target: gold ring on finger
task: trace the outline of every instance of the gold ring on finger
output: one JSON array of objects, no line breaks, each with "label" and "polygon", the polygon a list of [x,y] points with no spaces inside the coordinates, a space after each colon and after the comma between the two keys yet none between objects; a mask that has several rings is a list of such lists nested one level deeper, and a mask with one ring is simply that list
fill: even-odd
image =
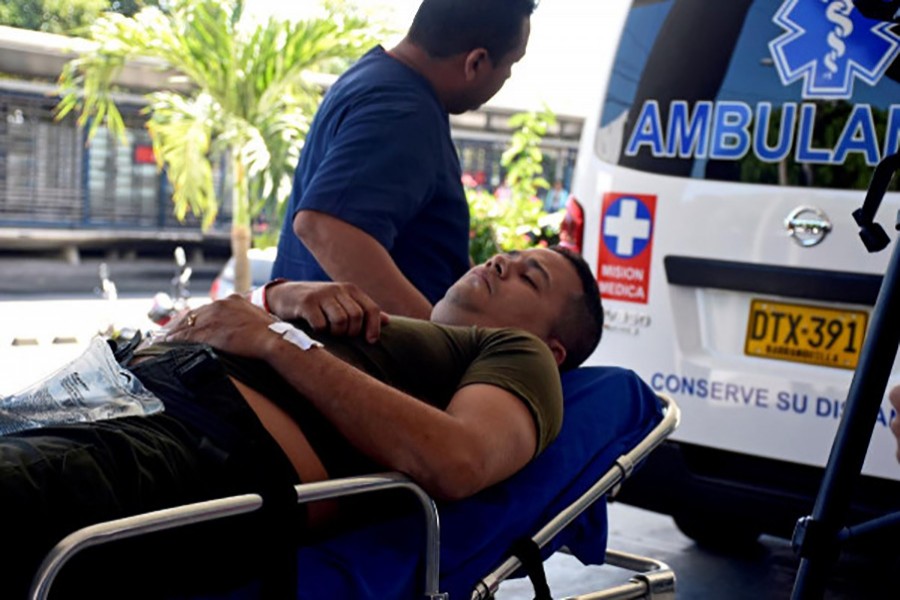
[{"label": "gold ring on finger", "polygon": [[187,325],[192,328],[195,324],[197,316],[195,312],[190,312],[187,317]]}]

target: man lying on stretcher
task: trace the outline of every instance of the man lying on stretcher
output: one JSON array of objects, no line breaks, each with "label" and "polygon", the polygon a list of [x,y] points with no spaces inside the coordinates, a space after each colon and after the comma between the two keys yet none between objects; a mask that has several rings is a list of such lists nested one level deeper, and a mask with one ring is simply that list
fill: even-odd
[{"label": "man lying on stretcher", "polygon": [[[0,496],[3,500],[2,526],[8,541],[13,540],[24,574],[33,573],[41,556],[66,533],[90,523],[204,499],[248,492],[283,498],[295,483],[389,470],[405,473],[439,499],[462,499],[517,472],[553,440],[562,424],[562,395],[558,370],[575,367],[593,352],[602,332],[602,313],[596,282],[584,260],[557,247],[499,255],[465,274],[435,307],[430,322],[383,316],[370,299],[351,285],[288,283],[267,286],[263,301],[273,315],[237,295],[191,311],[169,327],[164,340],[138,349],[127,366],[166,407],[162,414],[42,429],[0,438]],[[320,504],[303,516],[310,522],[326,518],[330,507]],[[276,315],[306,330],[314,339],[276,319]]]}]

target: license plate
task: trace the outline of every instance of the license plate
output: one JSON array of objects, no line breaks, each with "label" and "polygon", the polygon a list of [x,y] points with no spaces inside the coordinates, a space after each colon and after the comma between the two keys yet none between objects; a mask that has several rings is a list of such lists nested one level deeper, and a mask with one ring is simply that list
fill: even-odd
[{"label": "license plate", "polygon": [[864,339],[868,316],[866,311],[834,309],[825,307],[774,302],[767,300],[752,300],[748,320],[744,354],[751,356],[848,369],[856,368]]}]

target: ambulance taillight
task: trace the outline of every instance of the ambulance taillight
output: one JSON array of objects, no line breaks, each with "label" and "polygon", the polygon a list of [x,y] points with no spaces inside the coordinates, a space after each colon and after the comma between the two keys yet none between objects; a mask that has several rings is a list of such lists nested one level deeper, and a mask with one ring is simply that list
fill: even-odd
[{"label": "ambulance taillight", "polygon": [[574,196],[570,196],[566,205],[566,213],[560,227],[560,245],[580,254],[582,253],[585,215],[583,208]]}]

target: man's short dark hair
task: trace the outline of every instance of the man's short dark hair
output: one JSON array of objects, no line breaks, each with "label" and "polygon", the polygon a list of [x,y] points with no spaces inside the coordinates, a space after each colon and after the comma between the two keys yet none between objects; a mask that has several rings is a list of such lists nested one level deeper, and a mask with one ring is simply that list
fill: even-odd
[{"label": "man's short dark hair", "polygon": [[408,33],[408,38],[434,58],[445,58],[479,48],[486,49],[492,61],[497,62],[519,44],[524,19],[531,16],[537,5],[538,0],[423,0],[416,14]]},{"label": "man's short dark hair", "polygon": [[559,338],[566,350],[566,358],[560,366],[561,371],[572,369],[578,366],[592,354],[601,339],[603,328],[604,316],[599,288],[595,277],[589,266],[582,256],[562,246],[551,246],[550,249],[564,256],[575,268],[582,286],[582,294],[573,297],[567,310],[556,323],[553,334]]}]

